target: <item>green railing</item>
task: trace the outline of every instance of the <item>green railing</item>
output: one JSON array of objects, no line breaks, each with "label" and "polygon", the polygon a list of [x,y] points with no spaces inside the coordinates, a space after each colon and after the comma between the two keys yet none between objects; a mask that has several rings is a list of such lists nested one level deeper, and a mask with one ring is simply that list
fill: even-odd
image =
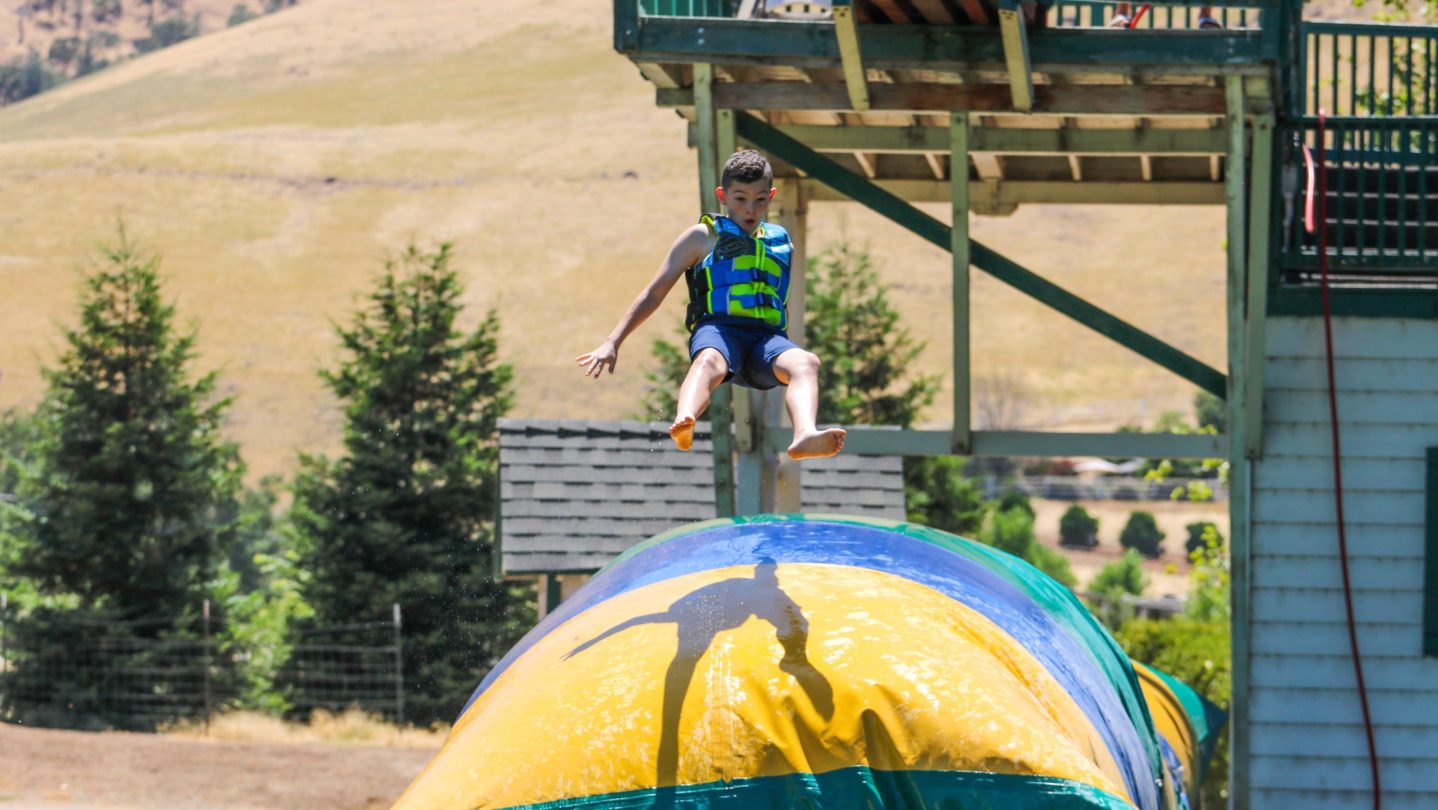
[{"label": "green railing", "polygon": [[[1056,27],[1074,28],[1087,27],[1106,27],[1116,13],[1117,3],[1112,0],[1057,0],[1049,9],[1049,25]],[[639,4],[642,13],[648,16],[677,17],[717,17],[732,18],[738,13],[742,4],[739,0],[627,0]],[[1163,5],[1155,4],[1141,16],[1137,29],[1197,29],[1199,24],[1198,6],[1192,5]],[[811,15],[829,9],[831,0],[757,0],[753,5],[755,16]],[[1226,28],[1258,27],[1258,8],[1225,6],[1214,9],[1214,17]],[[1144,5],[1139,1],[1131,4],[1135,12]]]},{"label": "green railing", "polygon": [[[1117,4],[1113,2],[1095,2],[1091,0],[1058,0],[1050,12],[1050,26],[1069,28],[1088,28],[1107,27],[1116,13]],[[1191,5],[1167,6],[1154,5],[1143,14],[1136,27],[1140,30],[1195,29],[1199,28],[1199,8]],[[1237,7],[1222,7],[1213,10],[1213,15],[1226,29],[1258,27],[1259,14],[1257,8]],[[1136,13],[1144,4],[1140,2],[1131,3],[1131,10]]]},{"label": "green railing", "polygon": [[1290,100],[1302,106],[1290,111],[1296,115],[1314,115],[1320,107],[1335,116],[1366,115],[1405,116],[1438,114],[1438,75],[1435,71],[1435,52],[1438,48],[1438,27],[1396,24],[1365,24],[1307,21],[1302,25],[1302,48],[1299,71],[1295,71]]},{"label": "green railing", "polygon": [[[1438,279],[1438,118],[1363,117],[1344,116],[1325,122],[1323,167],[1315,167],[1314,221],[1326,218],[1329,273],[1334,284],[1341,287],[1386,288],[1432,287]],[[1318,122],[1310,117],[1282,126],[1279,137],[1285,139],[1283,197],[1278,265],[1280,286],[1316,286],[1319,276],[1319,232],[1305,229],[1306,172],[1301,144],[1306,144],[1317,164]],[[1319,179],[1327,183],[1326,217],[1317,192]]]},{"label": "green railing", "polygon": [[[638,0],[643,14],[651,16],[690,17],[734,17],[740,5],[739,0]],[[625,0],[616,0],[616,2],[625,2]]]}]

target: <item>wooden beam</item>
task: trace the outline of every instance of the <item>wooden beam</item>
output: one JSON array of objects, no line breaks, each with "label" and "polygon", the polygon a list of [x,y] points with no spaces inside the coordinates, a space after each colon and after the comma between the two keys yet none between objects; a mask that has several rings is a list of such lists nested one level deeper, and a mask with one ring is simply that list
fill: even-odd
[{"label": "wooden beam", "polygon": [[861,111],[870,109],[870,98],[866,73],[864,68],[857,28],[850,0],[835,0],[832,9],[836,37],[845,81],[846,107]]},{"label": "wooden beam", "polygon": [[638,62],[637,66],[643,76],[657,87],[662,88],[675,88],[684,86],[685,82],[681,69],[677,66],[646,62]]},{"label": "wooden beam", "polygon": [[1245,341],[1246,389],[1245,428],[1243,433],[1245,457],[1256,460],[1262,457],[1264,383],[1266,344],[1266,321],[1270,258],[1271,196],[1273,192],[1274,115],[1257,116],[1252,131],[1252,173],[1250,186],[1249,237],[1247,264],[1246,337]]},{"label": "wooden beam", "polygon": [[[971,456],[1085,456],[1162,459],[1167,458],[1209,459],[1225,457],[1228,436],[1216,434],[1098,433],[1018,431],[973,431]],[[848,428],[845,444],[845,454],[872,455],[939,456],[951,455],[949,431],[896,429],[870,426],[853,426]],[[786,446],[782,435],[770,438],[769,449],[778,452]]]},{"label": "wooden beam", "polygon": [[[1108,86],[1096,85],[1035,86],[1032,112],[1054,114],[1181,116],[1211,116],[1223,113],[1223,92],[1220,88],[1180,85]],[[1013,113],[1010,89],[1003,85],[894,84],[868,87],[865,109],[913,112],[982,112],[995,115]],[[721,108],[752,110],[804,110],[847,111],[860,108],[850,96],[854,84],[813,84],[802,82],[766,82],[762,83],[725,83],[714,87],[714,103]],[[655,92],[658,106],[681,107],[693,105],[693,94],[689,89],[659,89]]]},{"label": "wooden beam", "polygon": [[[712,211],[717,202],[713,197],[713,190],[718,184],[719,161],[717,143],[717,122],[712,98],[713,70],[710,64],[696,64],[693,68],[698,151],[699,209],[701,213]],[[709,410],[714,458],[713,474],[716,517],[733,517],[735,508],[735,485],[732,462],[733,444],[729,386],[721,386],[714,393]]]},{"label": "wooden beam", "polygon": [[[1185,70],[1201,75],[1268,75],[1280,53],[1258,30],[1199,31],[1177,30],[1130,32],[1095,30],[1091,31],[1046,31],[1044,37],[1030,39],[1031,61],[1037,73],[1068,73],[1131,69],[1135,65],[1160,75],[1181,75]],[[711,62],[828,67],[841,66],[837,40],[819,25],[777,23],[773,20],[702,19],[649,16],[639,26],[636,13],[621,21],[620,2],[616,6],[616,49],[636,60],[679,63]],[[957,71],[981,69],[1003,70],[1003,44],[990,29],[967,26],[936,26],[870,25],[864,31],[864,61],[870,68]]]},{"label": "wooden beam", "polygon": [[867,178],[874,179],[877,175],[877,154],[873,153],[859,152],[854,152],[853,155]]},{"label": "wooden beam", "polygon": [[964,12],[969,18],[973,25],[989,27],[992,23],[987,9],[981,0],[958,0],[959,4]]},{"label": "wooden beam", "polygon": [[1072,176],[1075,182],[1079,182],[1083,180],[1081,157],[1075,154],[1069,154],[1067,157],[1069,163]]},{"label": "wooden beam", "polygon": [[1151,182],[1153,178],[1152,163],[1151,155],[1145,154],[1139,155],[1142,181]]},{"label": "wooden beam", "polygon": [[970,152],[980,180],[1003,180],[1002,160],[1000,156],[992,153],[976,152]]},{"label": "wooden beam", "polygon": [[968,114],[953,113],[950,122],[950,165],[955,168],[950,178],[951,198],[952,348],[953,396],[951,452],[958,455],[968,455],[972,442],[970,395],[971,349],[970,334],[970,268],[972,260],[969,221],[970,208],[969,145],[970,123]]},{"label": "wooden beam", "polygon": [[999,20],[1009,78],[1012,105],[1015,110],[1026,113],[1031,112],[1034,106],[1034,88],[1029,52],[1027,29],[1021,8],[1016,0],[999,0]]},{"label": "wooden beam", "polygon": [[958,21],[941,0],[912,0],[913,5],[923,18],[924,23],[941,25],[955,25]]},{"label": "wooden beam", "polygon": [[886,16],[891,23],[908,24],[922,21],[913,19],[896,0],[871,0],[872,4]]},{"label": "wooden beam", "polygon": [[930,152],[925,152],[924,157],[928,165],[936,180],[944,180],[944,168],[942,160],[938,154]]},{"label": "wooden beam", "polygon": [[[1221,155],[1228,149],[1224,132],[1218,129],[1146,129],[1139,131],[1124,129],[1041,129],[988,127],[973,125],[971,129],[971,151],[1057,155],[1080,154],[1134,155],[1147,153],[1169,155]],[[948,127],[922,126],[895,127],[885,126],[863,126],[781,125],[779,130],[820,152],[849,152],[858,151],[908,154],[947,153]]]},{"label": "wooden beam", "polygon": [[[1227,385],[1223,373],[1075,295],[978,242],[970,240],[973,264],[997,279],[1068,317],[1207,390],[1221,394]],[[737,124],[742,136],[771,154],[794,166],[945,250],[953,248],[951,228],[940,221],[783,134],[757,118],[747,114],[738,118]]]},{"label": "wooden beam", "polygon": [[[1223,184],[1199,181],[1159,181],[1148,183],[1137,181],[1041,181],[995,180],[974,183],[970,194],[973,211],[1002,209],[1024,204],[1222,205],[1225,201]],[[948,182],[929,180],[874,180],[875,185],[907,201],[939,203],[949,201]],[[845,201],[849,198],[816,181],[805,179],[805,188],[809,199],[816,202]]]}]

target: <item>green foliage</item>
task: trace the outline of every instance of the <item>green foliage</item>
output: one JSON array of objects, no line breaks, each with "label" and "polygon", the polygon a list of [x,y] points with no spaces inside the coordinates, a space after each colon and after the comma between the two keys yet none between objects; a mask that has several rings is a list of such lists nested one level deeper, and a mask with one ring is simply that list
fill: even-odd
[{"label": "green foliage", "polygon": [[140,55],[162,49],[199,35],[200,31],[198,19],[188,19],[178,16],[165,18],[152,23],[149,28],[150,35],[142,39],[134,40],[133,44]]},{"label": "green foliage", "polygon": [[1185,545],[1186,554],[1192,559],[1195,552],[1202,550],[1207,548],[1210,538],[1216,542],[1218,548],[1222,549],[1224,542],[1224,537],[1218,530],[1216,525],[1209,521],[1196,521],[1186,525],[1187,538]]},{"label": "green foliage", "polygon": [[1092,591],[1105,594],[1118,592],[1136,596],[1142,595],[1149,582],[1149,578],[1142,568],[1142,556],[1136,551],[1128,548],[1120,559],[1103,567],[1095,576],[1089,587]]},{"label": "green foliage", "polygon": [[1197,621],[1228,623],[1231,619],[1230,576],[1230,561],[1223,549],[1222,539],[1213,525],[1209,524],[1203,531],[1204,547],[1190,553],[1190,560],[1194,563],[1189,573],[1189,596],[1185,606],[1185,615]]},{"label": "green foliage", "polygon": [[156,259],[142,255],[120,230],[118,246],[103,248],[104,265],[87,276],[79,326],[64,333],[68,346],[55,369],[47,370],[48,391],[39,412],[32,473],[19,481],[20,500],[34,515],[10,572],[31,579],[42,593],[72,593],[86,606],[109,610],[127,618],[173,616],[198,604],[234,531],[231,519],[242,468],[235,446],[221,438],[220,427],[230,400],[215,396],[215,374],[189,380],[195,335],[174,333],[174,308],[162,301]]},{"label": "green foliage", "polygon": [[842,241],[808,262],[806,327],[808,348],[822,359],[818,422],[825,423],[911,426],[923,408],[931,404],[938,389],[938,377],[912,373],[912,367],[923,348],[900,323],[900,314],[889,305],[886,287],[881,284],[867,252]]},{"label": "green foliage", "polygon": [[1073,588],[1077,583],[1067,560],[1060,554],[1038,543],[1034,531],[1034,519],[1032,515],[1020,508],[994,510],[988,516],[977,538],[981,542],[1025,560],[1066,587]]},{"label": "green foliage", "polygon": [[227,27],[235,27],[258,17],[260,14],[251,10],[245,3],[239,3],[233,7],[231,12],[227,20]]},{"label": "green foliage", "polygon": [[1037,516],[1031,504],[1029,496],[1021,491],[1017,490],[1009,490],[1001,493],[994,507],[999,511],[1011,511],[1015,510],[1023,512],[1032,520]]},{"label": "green foliage", "polygon": [[[1162,620],[1136,619],[1124,623],[1114,635],[1129,656],[1174,676],[1226,711],[1231,707],[1231,681],[1230,630],[1227,622],[1175,618]],[[1227,746],[1221,738],[1201,784],[1202,806],[1206,808],[1221,808],[1227,805],[1229,764]]]},{"label": "green foliage", "polygon": [[1060,518],[1060,545],[1091,548],[1097,545],[1097,534],[1100,521],[1079,504],[1074,504],[1067,509]]},{"label": "green foliage", "polygon": [[408,720],[423,723],[452,720],[476,677],[487,671],[532,623],[524,588],[495,578],[494,520],[497,497],[498,419],[510,408],[512,368],[498,360],[499,321],[492,311],[467,335],[458,327],[462,289],[449,265],[451,249],[445,244],[432,254],[409,247],[397,261],[389,262],[366,306],[338,331],[346,355],[335,370],[321,374],[344,408],[344,453],[337,459],[305,455],[292,487],[294,502],[291,514],[304,565],[311,577],[301,588],[319,623],[334,624],[387,619],[395,602],[403,608],[405,630],[404,659]]},{"label": "green foliage", "polygon": [[47,57],[50,61],[60,65],[67,65],[76,59],[82,49],[81,39],[77,36],[55,38],[52,42],[47,53]]},{"label": "green foliage", "polygon": [[[65,333],[67,345],[56,368],[45,370],[49,389],[35,416],[5,419],[5,484],[14,490],[0,529],[0,556],[8,586],[19,583],[17,620],[8,623],[17,652],[4,676],[4,688],[32,697],[11,719],[94,728],[134,720],[101,697],[123,668],[151,672],[143,688],[160,701],[167,692],[187,688],[183,675],[171,673],[154,641],[193,638],[196,613],[214,585],[222,557],[233,537],[241,466],[236,449],[219,432],[229,401],[215,396],[215,374],[190,380],[194,335],[174,333],[174,308],[162,302],[156,259],[142,255],[120,230],[118,246],[103,249],[104,263],[86,277],[79,326]],[[164,707],[138,727],[167,719]],[[103,635],[106,653],[95,653]]]},{"label": "green foliage", "polygon": [[65,81],[64,75],[51,70],[37,53],[32,51],[25,57],[18,57],[0,66],[0,106],[17,102],[45,91]]},{"label": "green foliage", "polygon": [[966,537],[972,537],[980,530],[987,510],[981,492],[973,480],[964,476],[964,460],[956,457],[906,457],[903,463],[907,520],[936,528]]},{"label": "green foliage", "polygon": [[1157,526],[1154,516],[1147,511],[1134,511],[1123,528],[1119,537],[1120,545],[1126,549],[1133,549],[1147,557],[1156,558],[1162,554],[1162,544],[1165,534]]},{"label": "green foliage", "polygon": [[1117,628],[1133,617],[1133,610],[1126,597],[1141,596],[1150,581],[1142,566],[1142,556],[1136,551],[1128,548],[1119,560],[1107,565],[1098,572],[1088,586],[1088,591],[1094,595],[1094,613],[1108,627]]},{"label": "green foliage", "polygon": [[1213,394],[1206,391],[1199,391],[1194,398],[1193,404],[1197,425],[1200,431],[1210,430],[1215,433],[1222,434],[1227,431],[1227,406],[1225,401]]},{"label": "green foliage", "polygon": [[677,394],[691,364],[687,349],[687,333],[680,324],[678,342],[672,343],[662,338],[655,338],[649,347],[654,364],[645,371],[645,391],[638,417],[641,421],[668,421],[675,417],[677,409]]}]

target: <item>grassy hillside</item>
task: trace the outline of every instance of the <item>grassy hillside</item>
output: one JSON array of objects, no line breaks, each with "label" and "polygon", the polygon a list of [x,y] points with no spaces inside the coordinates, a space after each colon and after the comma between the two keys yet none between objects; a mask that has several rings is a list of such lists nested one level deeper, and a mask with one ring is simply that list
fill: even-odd
[{"label": "grassy hillside", "polygon": [[[225,388],[237,395],[232,428],[256,473],[287,469],[296,450],[332,447],[338,416],[314,371],[336,357],[332,321],[346,318],[386,258],[407,243],[453,240],[471,306],[502,310],[505,353],[518,369],[517,416],[615,418],[634,414],[650,337],[673,334],[682,310],[682,292],[624,349],[618,378],[586,382],[571,363],[605,334],[681,228],[694,220],[695,178],[681,120],[653,105],[652,88],[610,46],[609,4],[592,0],[427,0],[309,0],[300,6],[120,65],[0,111],[0,324],[0,408],[34,403],[43,388],[38,365],[55,355],[60,325],[72,320],[80,270],[121,219],[142,245],[163,255],[169,293],[198,328],[202,368],[220,367]],[[1217,208],[1030,207],[1007,219],[977,218],[974,237],[1221,368],[1223,364],[1223,211]],[[1016,380],[1030,427],[1079,428],[1151,421],[1161,408],[1187,408],[1193,387],[975,273],[975,377]],[[909,328],[929,341],[927,369],[948,368],[948,256],[851,204],[820,204],[811,213],[811,250],[843,237],[872,245]],[[950,396],[946,390],[931,417],[943,423]]]}]

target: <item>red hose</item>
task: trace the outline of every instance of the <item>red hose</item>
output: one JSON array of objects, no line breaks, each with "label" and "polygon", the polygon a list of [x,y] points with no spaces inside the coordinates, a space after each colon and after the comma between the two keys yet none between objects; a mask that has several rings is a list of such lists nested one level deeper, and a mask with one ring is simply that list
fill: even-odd
[{"label": "red hose", "polygon": [[[1326,171],[1319,173],[1319,241],[1318,248],[1321,283],[1321,296],[1324,324],[1335,494],[1340,559],[1350,647],[1361,704],[1373,786],[1373,809],[1381,809],[1381,786],[1375,740],[1358,644],[1350,581],[1343,502],[1339,421],[1337,411],[1327,253],[1327,214]],[[1317,146],[1319,167],[1324,165],[1326,112],[1321,108],[1318,113]]]},{"label": "red hose", "polygon": [[1151,8],[1151,4],[1142,4],[1138,10],[1130,21],[1127,27],[1131,29],[1135,28],[1145,13]]},{"label": "red hose", "polygon": [[1313,233],[1315,229],[1314,204],[1315,196],[1315,168],[1312,153],[1307,144],[1303,144],[1302,149],[1305,162],[1307,179],[1306,190],[1305,213],[1304,220],[1306,233]]}]

